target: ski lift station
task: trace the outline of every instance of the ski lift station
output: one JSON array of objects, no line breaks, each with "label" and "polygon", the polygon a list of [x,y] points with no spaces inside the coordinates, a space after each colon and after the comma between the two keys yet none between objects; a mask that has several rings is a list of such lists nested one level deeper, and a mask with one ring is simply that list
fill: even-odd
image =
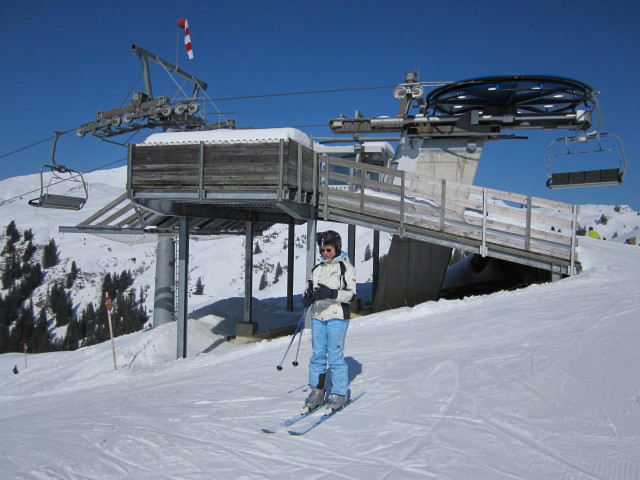
[{"label": "ski lift station", "polygon": [[[154,325],[178,320],[177,357],[186,356],[189,235],[246,235],[244,321],[237,324],[237,337],[261,336],[251,311],[253,238],[275,224],[289,225],[287,309],[291,311],[293,295],[304,287],[293,285],[294,226],[306,224],[308,240],[315,238],[317,220],[348,224],[348,254],[355,252],[355,228],[362,227],[374,230],[373,312],[438,299],[453,248],[474,254],[479,258],[506,262],[545,273],[549,281],[579,273],[580,259],[576,257],[577,206],[514,192],[499,191],[473,184],[486,142],[514,138],[517,131],[541,129],[569,132],[548,146],[547,181],[548,188],[589,187],[622,183],[626,165],[621,139],[599,131],[599,108],[594,90],[582,82],[562,77],[531,75],[497,76],[444,83],[422,82],[412,72],[391,92],[398,101],[398,110],[387,116],[366,117],[357,112],[351,119],[342,115],[329,121],[332,137],[314,139],[294,128],[236,130],[230,121],[209,125],[198,116],[205,83],[138,46],[132,48],[141,60],[147,91],[134,95],[130,107],[97,113],[96,120],[78,127],[77,134],[105,138],[143,128],[162,129],[141,143],[128,145],[127,193],[77,225],[60,227],[61,231],[113,235],[153,235],[157,243]],[[151,60],[194,83],[194,90],[178,103],[153,95],[148,65]],[[32,206],[80,209],[87,200],[84,179],[77,173],[75,195],[54,194],[43,180],[40,197],[31,201]],[[394,234],[383,268],[379,263],[379,231]],[[312,240],[306,246],[306,274],[310,275],[317,248]],[[56,163],[52,155],[52,164],[42,168],[59,174],[74,173]]]}]

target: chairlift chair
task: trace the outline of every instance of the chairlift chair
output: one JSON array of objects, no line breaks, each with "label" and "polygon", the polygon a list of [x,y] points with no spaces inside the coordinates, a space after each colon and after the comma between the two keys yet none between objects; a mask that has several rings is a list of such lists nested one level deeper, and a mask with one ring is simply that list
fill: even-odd
[{"label": "chairlift chair", "polygon": [[[619,185],[623,182],[626,166],[626,159],[621,139],[617,135],[595,132],[571,137],[558,138],[550,143],[547,150],[547,187],[552,189],[559,188],[587,187],[594,186]],[[616,154],[618,164],[614,167],[610,168],[562,172],[555,171],[557,160],[564,159],[573,156],[608,153],[607,152]],[[554,147],[560,143],[564,148],[558,153],[553,153]],[[583,149],[578,151],[578,144]]]},{"label": "chairlift chair", "polygon": [[[83,176],[81,173],[59,164],[55,161],[55,153],[58,137],[63,133],[59,132],[55,132],[55,136],[53,144],[51,157],[52,165],[45,165],[41,168],[40,175],[40,195],[36,198],[32,199],[28,201],[29,205],[36,207],[55,208],[69,210],[80,210],[85,204],[88,198],[88,188]],[[82,196],[66,195],[51,192],[54,186],[67,181],[79,183],[83,194]],[[45,187],[45,173],[51,172],[52,175]]]}]

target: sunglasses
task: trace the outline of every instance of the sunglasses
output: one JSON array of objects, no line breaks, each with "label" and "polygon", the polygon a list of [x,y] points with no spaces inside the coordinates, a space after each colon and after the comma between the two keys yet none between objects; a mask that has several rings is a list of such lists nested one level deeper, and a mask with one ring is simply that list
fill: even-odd
[{"label": "sunglasses", "polygon": [[326,252],[330,252],[334,251],[334,248],[332,247],[324,247],[326,248],[321,248],[320,251],[322,253]]}]

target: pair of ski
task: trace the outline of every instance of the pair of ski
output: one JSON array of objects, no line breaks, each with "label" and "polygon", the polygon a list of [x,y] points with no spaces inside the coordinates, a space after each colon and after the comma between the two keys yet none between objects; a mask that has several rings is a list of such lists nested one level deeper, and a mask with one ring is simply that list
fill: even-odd
[{"label": "pair of ski", "polygon": [[274,426],[260,429],[265,433],[274,433],[281,428],[288,428],[288,434],[297,436],[304,435],[332,417],[360,398],[365,393],[363,392],[351,398],[339,409],[325,414],[326,401],[315,409],[309,412],[292,417],[280,422]]}]

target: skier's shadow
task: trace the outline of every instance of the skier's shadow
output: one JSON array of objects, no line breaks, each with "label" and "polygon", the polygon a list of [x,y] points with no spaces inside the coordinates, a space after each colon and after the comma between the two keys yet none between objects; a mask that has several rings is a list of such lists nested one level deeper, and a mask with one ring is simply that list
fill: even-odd
[{"label": "skier's shadow", "polygon": [[[352,357],[345,357],[345,360],[348,366],[348,373],[349,383],[351,383],[358,375],[362,373],[362,364],[356,360]],[[324,385],[330,395],[331,385],[331,371],[329,368],[326,373],[326,377]]]},{"label": "skier's shadow", "polygon": [[351,383],[358,375],[362,373],[362,364],[356,360],[352,357],[345,357],[345,360],[348,366],[348,370],[349,382]]}]

